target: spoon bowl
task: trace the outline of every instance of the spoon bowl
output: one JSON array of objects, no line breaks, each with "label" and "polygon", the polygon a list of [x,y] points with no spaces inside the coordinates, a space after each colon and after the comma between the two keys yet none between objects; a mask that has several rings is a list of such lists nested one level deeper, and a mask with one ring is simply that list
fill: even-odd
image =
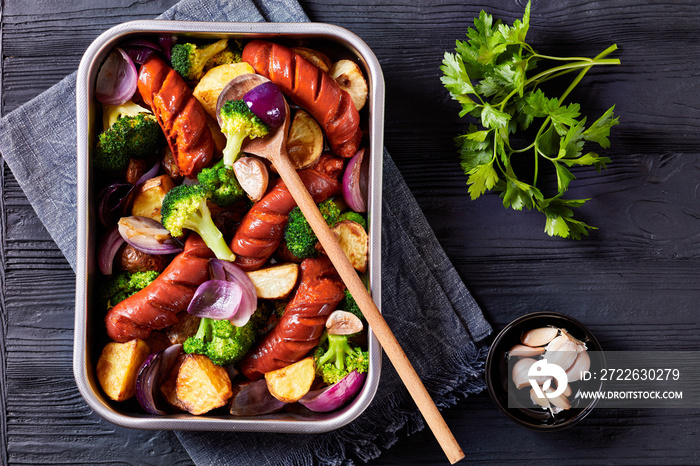
[{"label": "spoon bowl", "polygon": [[[244,152],[265,158],[275,164],[277,158],[282,154],[286,155],[286,141],[290,125],[289,108],[285,98],[285,116],[283,124],[279,126],[271,128],[269,133],[264,138],[247,139],[244,143],[242,149]],[[217,101],[217,119],[220,125],[222,124],[221,117],[221,109],[226,102],[230,100],[239,100],[243,98],[247,92],[260,85],[270,80],[258,74],[243,74],[230,81],[222,90]]]}]

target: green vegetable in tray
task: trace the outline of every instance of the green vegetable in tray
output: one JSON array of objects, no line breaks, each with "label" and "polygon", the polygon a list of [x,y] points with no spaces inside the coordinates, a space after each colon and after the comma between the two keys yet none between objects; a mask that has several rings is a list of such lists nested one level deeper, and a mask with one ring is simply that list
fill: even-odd
[{"label": "green vegetable in tray", "polygon": [[[594,58],[570,57],[554,57],[538,54],[525,40],[529,26],[530,6],[528,2],[522,21],[516,20],[510,28],[483,11],[467,33],[468,41],[456,41],[456,54],[446,53],[441,68],[444,74],[441,80],[453,98],[461,104],[460,117],[469,115],[479,120],[479,125],[470,124],[468,131],[456,138],[463,170],[468,176],[469,193],[474,200],[489,190],[499,192],[505,206],[518,210],[533,208],[546,215],[545,233],[578,240],[593,227],[573,218],[572,208],[582,206],[587,199],[566,199],[562,197],[575,176],[569,169],[575,166],[594,166],[599,172],[611,160],[594,152],[584,151],[584,145],[590,141],[608,149],[610,128],[619,122],[613,115],[614,105],[592,123],[588,124],[577,103],[564,103],[570,93],[592,66],[620,64],[619,60],[604,58],[618,48],[614,44]],[[548,197],[538,188],[539,162],[551,163],[557,178],[557,193]],[[541,87],[541,83],[574,71],[579,72],[560,97],[547,97]],[[534,69],[541,61],[552,61],[556,66],[542,71]],[[522,168],[524,160],[531,167],[530,172]]]},{"label": "green vegetable in tray", "polygon": [[218,54],[226,49],[228,44],[227,39],[222,39],[206,46],[199,46],[193,43],[178,43],[173,46],[171,54],[171,63],[173,68],[185,79],[191,81],[199,80],[203,76],[205,65]]},{"label": "green vegetable in tray", "polygon": [[163,225],[175,238],[183,235],[183,229],[189,229],[197,232],[205,243],[220,260],[234,261],[235,256],[224,239],[222,234],[213,221],[207,203],[209,192],[200,185],[181,185],[175,187],[168,192],[163,199],[161,211]]},{"label": "green vegetable in tray", "polygon": [[206,71],[211,68],[222,65],[236,63],[240,62],[242,58],[242,51],[243,47],[241,41],[230,41],[226,48],[216,54],[206,62],[204,69]]},{"label": "green vegetable in tray", "polygon": [[223,152],[223,160],[225,165],[231,167],[240,154],[243,141],[248,137],[252,138],[263,137],[269,133],[269,126],[252,112],[243,99],[238,100],[229,100],[222,105],[220,118],[221,122],[221,129],[227,138],[227,142]]},{"label": "green vegetable in tray", "polygon": [[197,333],[185,341],[183,348],[186,353],[193,353],[205,355],[216,365],[225,366],[239,361],[249,351],[260,332],[265,326],[274,309],[273,306],[260,306],[253,314],[248,322],[243,327],[237,327],[227,320],[216,320],[209,318],[202,318]]},{"label": "green vegetable in tray", "polygon": [[[293,255],[301,259],[315,257],[317,252],[315,248],[318,240],[310,225],[299,208],[295,206],[290,212],[288,218],[288,222],[284,232],[284,239],[289,250]],[[330,199],[329,199],[318,204],[319,210],[329,226],[333,226],[339,219],[340,212],[336,204]]]},{"label": "green vegetable in tray", "polygon": [[364,320],[364,317],[360,309],[349,290],[346,288],[344,292],[345,296],[339,304],[337,308],[353,314],[359,318]]},{"label": "green vegetable in tray", "polygon": [[367,372],[369,363],[369,353],[358,347],[351,345],[348,341],[348,335],[330,335],[325,332],[322,338],[322,343],[316,350],[314,355],[317,375],[321,376],[326,384],[331,385],[341,380],[355,369],[358,373],[363,373]]},{"label": "green vegetable in tray", "polygon": [[357,212],[353,211],[347,211],[340,214],[338,218],[338,222],[344,220],[348,220],[353,221],[359,224],[366,230],[367,228],[367,224],[366,220],[363,215]]},{"label": "green vegetable in tray", "polygon": [[142,271],[133,273],[123,272],[107,277],[100,287],[99,298],[106,309],[110,309],[120,302],[136,293],[147,286],[158,277],[159,272],[155,271]]},{"label": "green vegetable in tray", "polygon": [[104,113],[105,130],[99,136],[93,161],[95,168],[101,171],[113,174],[117,174],[127,168],[130,158],[147,158],[155,155],[165,141],[163,133],[153,114],[141,107],[129,101],[123,106],[105,106]]},{"label": "green vegetable in tray", "polygon": [[212,167],[203,169],[197,176],[199,183],[204,189],[208,191],[210,200],[215,204],[221,207],[225,207],[230,206],[244,199],[246,194],[235,176],[233,168],[225,166],[222,159]]}]

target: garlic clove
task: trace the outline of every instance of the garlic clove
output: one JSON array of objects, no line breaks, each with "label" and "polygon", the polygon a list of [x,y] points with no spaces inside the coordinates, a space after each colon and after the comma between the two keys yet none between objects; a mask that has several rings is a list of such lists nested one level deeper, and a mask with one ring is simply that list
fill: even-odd
[{"label": "garlic clove", "polygon": [[360,332],[363,328],[363,323],[357,316],[349,312],[337,310],[330,314],[325,324],[329,335],[352,335]]},{"label": "garlic clove", "polygon": [[563,393],[563,396],[567,397],[567,398],[571,396],[572,394],[573,393],[570,385],[567,385]]},{"label": "garlic clove", "polygon": [[533,389],[530,390],[530,395],[531,401],[535,404],[540,406],[545,409],[550,408],[550,404],[549,400],[545,397],[546,398],[539,398]]},{"label": "garlic clove", "polygon": [[531,358],[524,358],[519,360],[513,365],[512,372],[512,379],[517,389],[519,389],[530,385],[529,381],[528,372],[530,368],[536,361]]},{"label": "garlic clove", "polygon": [[537,356],[544,353],[545,351],[544,347],[539,347],[535,348],[528,346],[520,344],[516,344],[509,350],[508,355],[510,357],[532,357]]},{"label": "garlic clove", "polygon": [[521,338],[521,342],[525,345],[532,347],[544,346],[553,340],[559,334],[559,329],[552,327],[543,327],[530,330],[524,333]]},{"label": "garlic clove", "polygon": [[569,332],[564,329],[561,329],[561,334],[576,344],[576,351],[579,352],[585,351],[587,348],[586,344],[572,336]]},{"label": "garlic clove", "polygon": [[568,369],[566,369],[567,378],[569,383],[577,381],[581,379],[581,373],[589,370],[591,363],[590,356],[587,351],[583,351],[578,353],[576,359]]},{"label": "garlic clove", "polygon": [[549,364],[555,364],[564,370],[567,370],[573,364],[576,359],[578,354],[577,349],[577,344],[565,335],[560,335],[551,341],[545,348],[546,351],[542,357],[547,360]]},{"label": "garlic clove", "polygon": [[[571,408],[571,404],[568,399],[564,394],[554,397],[547,396],[548,400],[551,404],[564,410],[570,409]],[[544,395],[547,395],[546,391]]]}]

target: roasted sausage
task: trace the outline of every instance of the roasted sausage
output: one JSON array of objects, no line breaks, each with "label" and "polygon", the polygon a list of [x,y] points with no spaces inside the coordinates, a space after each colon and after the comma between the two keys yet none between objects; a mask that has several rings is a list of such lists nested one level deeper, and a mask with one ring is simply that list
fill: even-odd
[{"label": "roasted sausage", "polygon": [[328,315],[333,312],[344,296],[345,287],[339,275],[328,258],[323,256],[312,259],[306,259],[302,262],[300,284],[287,306],[279,322],[264,338],[240,363],[240,371],[249,379],[259,379],[267,372],[284,367],[302,359],[317,345],[323,332]]},{"label": "roasted sausage", "polygon": [[193,96],[191,91],[181,76],[158,57],[152,57],[140,67],[138,81],[138,90],[145,104],[150,106],[165,135],[181,175],[192,177],[211,163],[215,148],[213,137],[207,123],[207,115],[199,102]]},{"label": "roasted sausage", "polygon": [[111,339],[122,343],[135,338],[144,339],[154,330],[160,330],[178,322],[177,314],[187,308],[198,286],[209,279],[209,259],[215,256],[198,235],[192,232],[186,241],[184,249],[154,281],[141,291],[119,303],[109,310],[105,319],[108,334]]},{"label": "roasted sausage", "polygon": [[[282,179],[278,179],[276,183],[261,200],[256,203],[248,212],[243,219],[230,244],[231,250],[237,255],[235,263],[247,271],[254,270],[262,266],[278,247],[282,238],[287,221],[289,212],[297,205]],[[299,176],[316,203],[321,202],[340,192],[341,186],[339,182],[325,174],[312,169],[298,170]]]},{"label": "roasted sausage", "polygon": [[330,75],[288,48],[268,41],[254,40],[246,44],[241,58],[253,67],[256,72],[268,78],[296,103],[308,111],[321,124],[333,153],[346,158],[351,157],[355,154],[361,142],[362,134],[359,126],[360,118],[350,95],[340,87]]}]

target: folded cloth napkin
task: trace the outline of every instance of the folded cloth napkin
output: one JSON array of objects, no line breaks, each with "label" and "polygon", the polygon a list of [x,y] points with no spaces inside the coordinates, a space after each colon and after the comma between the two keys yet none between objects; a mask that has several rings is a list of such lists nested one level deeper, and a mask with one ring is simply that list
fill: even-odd
[{"label": "folded cloth napkin", "polygon": [[[486,347],[483,341],[491,333],[491,328],[442,249],[390,156],[384,152],[382,240],[382,312],[437,405],[442,408],[454,405],[459,398],[484,390],[483,369]],[[402,431],[408,434],[423,429],[423,420],[386,356],[377,394],[365,412],[349,424],[335,431],[317,435],[277,434],[210,432],[176,432],[178,437],[197,465],[253,464],[337,464],[357,459],[368,462],[395,442]],[[0,151],[42,221],[73,267],[76,261],[76,173],[73,169],[76,155],[75,78],[74,74],[0,120]],[[259,21],[300,22],[309,20],[296,0],[183,0],[163,14],[159,19],[210,21]]]}]

